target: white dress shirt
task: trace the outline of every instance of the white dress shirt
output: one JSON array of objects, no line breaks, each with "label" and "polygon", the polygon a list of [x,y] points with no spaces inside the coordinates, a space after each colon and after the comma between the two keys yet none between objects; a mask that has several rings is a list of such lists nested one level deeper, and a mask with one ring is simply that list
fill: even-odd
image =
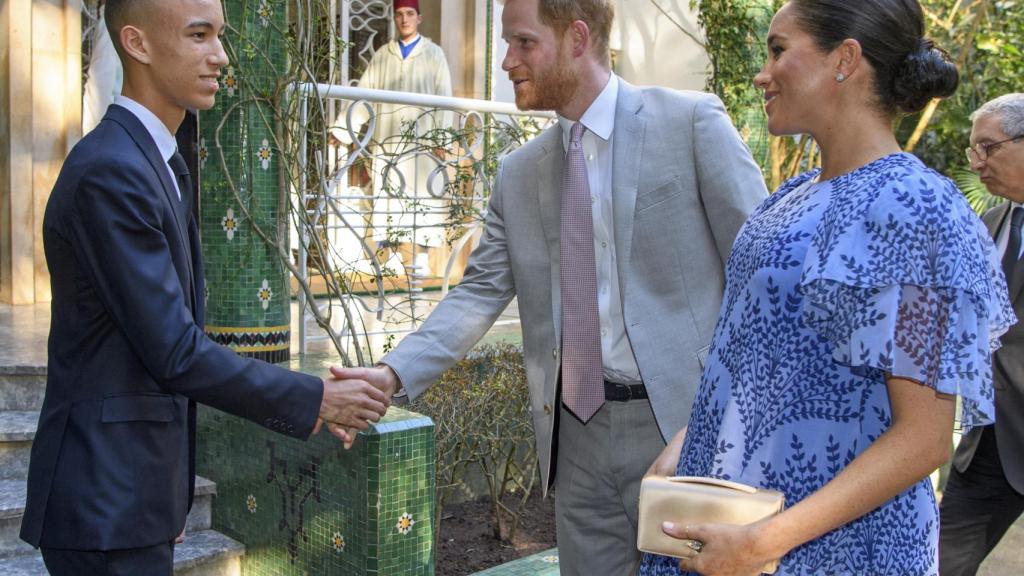
[{"label": "white dress shirt", "polygon": [[[996,243],[1001,262],[1001,260],[1007,249],[1009,240],[1010,226],[1010,222],[1014,209],[1022,207],[1022,203],[1011,202],[1010,210],[998,234],[998,238]],[[1021,244],[1021,252],[1024,253],[1024,241]],[[1018,254],[1018,259],[1020,258],[1020,254]]]},{"label": "white dress shirt", "polygon": [[128,97],[119,94],[112,103],[126,109],[138,118],[153,139],[167,167],[170,179],[178,195],[178,199],[181,200],[181,192],[178,188],[177,178],[168,163],[177,149],[176,139],[163,122],[144,106]]},{"label": "white dress shirt", "polygon": [[[626,332],[620,294],[615,247],[612,193],[613,134],[619,82],[616,74],[611,74],[606,86],[580,119],[586,130],[581,138],[593,208],[593,225],[603,366],[605,380],[629,384],[642,383],[634,355]],[[562,129],[564,150],[568,151],[569,135],[573,121],[560,116],[558,120]]]}]

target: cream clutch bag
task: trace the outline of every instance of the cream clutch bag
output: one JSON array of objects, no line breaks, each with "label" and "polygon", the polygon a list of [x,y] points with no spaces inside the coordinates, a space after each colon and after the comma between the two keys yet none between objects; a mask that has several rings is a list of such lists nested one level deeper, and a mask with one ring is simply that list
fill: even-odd
[{"label": "cream clutch bag", "polygon": [[[638,543],[639,550],[656,554],[680,558],[694,556],[704,544],[695,541],[679,540],[666,535],[661,528],[664,521],[687,524],[714,523],[745,525],[779,513],[784,506],[784,495],[777,491],[756,488],[727,480],[701,477],[674,477],[648,476],[642,480],[640,493]],[[772,561],[761,570],[773,575],[778,566],[778,561]]]}]

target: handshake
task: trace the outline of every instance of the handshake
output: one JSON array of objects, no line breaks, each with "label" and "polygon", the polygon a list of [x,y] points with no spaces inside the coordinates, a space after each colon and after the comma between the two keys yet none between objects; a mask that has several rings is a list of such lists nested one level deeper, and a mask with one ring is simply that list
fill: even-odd
[{"label": "handshake", "polygon": [[349,449],[353,445],[358,431],[368,428],[370,422],[376,422],[385,414],[391,403],[391,398],[398,389],[400,384],[398,377],[391,368],[385,365],[379,365],[372,368],[345,368],[334,366],[330,367],[331,377],[323,379],[324,391],[318,419],[312,434],[317,434],[323,425]]}]

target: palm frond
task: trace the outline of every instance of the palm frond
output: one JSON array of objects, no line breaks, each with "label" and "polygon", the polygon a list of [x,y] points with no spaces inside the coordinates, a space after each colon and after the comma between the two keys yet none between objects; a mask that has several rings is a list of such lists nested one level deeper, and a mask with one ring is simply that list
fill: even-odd
[{"label": "palm frond", "polygon": [[973,210],[980,215],[1002,202],[1002,199],[993,195],[989,192],[976,173],[966,168],[957,168],[953,170],[953,180],[964,194]]}]

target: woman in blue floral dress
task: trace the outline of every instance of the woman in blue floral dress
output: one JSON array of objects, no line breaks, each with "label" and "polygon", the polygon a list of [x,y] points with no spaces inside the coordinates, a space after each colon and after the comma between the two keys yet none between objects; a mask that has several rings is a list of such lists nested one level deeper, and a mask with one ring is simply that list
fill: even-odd
[{"label": "woman in blue floral dress", "polygon": [[1014,318],[991,239],[954,184],[899,148],[891,127],[896,112],[920,110],[931,98],[950,95],[957,86],[957,72],[944,54],[923,38],[923,18],[916,0],[791,0],[774,17],[768,37],[769,59],[754,81],[765,91],[769,130],[776,135],[810,133],[821,147],[823,167],[786,182],[747,221],[735,243],[727,268],[727,287],[709,359],[688,428],[676,436],[652,467],[654,473],[718,477],[784,492],[788,509],[773,518],[748,526],[669,524],[662,528],[670,535],[702,542],[701,552],[684,560],[646,555],[640,572],[642,576],[673,575],[688,571],[709,575],[756,574],[767,561],[781,557],[780,575],[936,575],[938,523],[934,493],[926,476],[948,458],[956,395],[962,399],[964,427],[989,423],[994,413],[989,354]]}]

